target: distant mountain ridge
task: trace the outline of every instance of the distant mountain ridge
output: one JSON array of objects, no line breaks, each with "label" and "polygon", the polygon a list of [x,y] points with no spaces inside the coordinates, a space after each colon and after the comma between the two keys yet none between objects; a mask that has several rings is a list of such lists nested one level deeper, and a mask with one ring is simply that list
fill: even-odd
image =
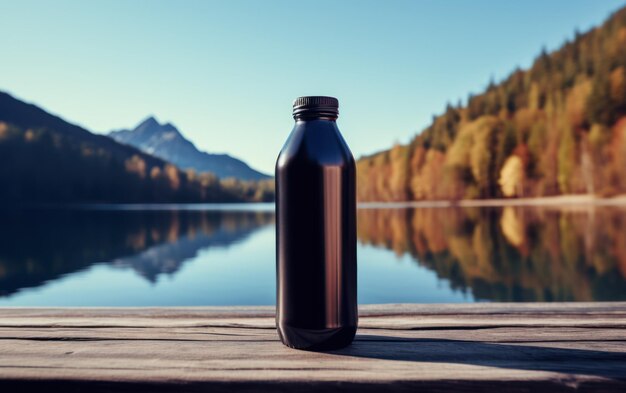
[{"label": "distant mountain ridge", "polygon": [[242,180],[255,180],[269,179],[269,176],[254,169],[241,160],[226,154],[214,154],[201,151],[190,141],[184,137],[178,129],[171,123],[161,124],[151,115],[133,129],[112,131],[109,136],[118,142],[130,145],[150,154],[174,164],[183,169],[193,169],[199,172],[210,172],[221,178],[236,178]]},{"label": "distant mountain ridge", "polygon": [[27,204],[38,203],[199,203],[226,202],[269,201],[273,196],[273,184],[271,180],[259,182],[221,181],[213,174],[184,171],[165,160],[143,152],[138,148],[118,142],[107,136],[94,134],[79,126],[70,123],[32,104],[25,103],[0,90],[0,202]]}]

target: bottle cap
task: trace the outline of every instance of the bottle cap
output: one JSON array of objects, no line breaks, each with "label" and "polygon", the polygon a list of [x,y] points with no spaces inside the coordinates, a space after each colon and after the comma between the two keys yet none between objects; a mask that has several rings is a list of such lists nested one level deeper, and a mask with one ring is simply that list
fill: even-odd
[{"label": "bottle cap", "polygon": [[303,118],[310,117],[308,118],[323,117],[331,117],[336,118],[338,115],[338,101],[336,98],[327,96],[303,96],[305,97],[300,97],[294,100],[293,105],[293,114],[294,118]]}]

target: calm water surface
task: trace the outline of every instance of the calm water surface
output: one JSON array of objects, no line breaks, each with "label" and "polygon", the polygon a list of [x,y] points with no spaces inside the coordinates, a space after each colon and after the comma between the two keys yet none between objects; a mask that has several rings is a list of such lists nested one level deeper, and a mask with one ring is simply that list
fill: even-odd
[{"label": "calm water surface", "polygon": [[[96,207],[70,209],[0,210],[0,306],[156,306],[179,305],[272,305],[275,301],[275,231],[272,205],[188,205]],[[593,301],[626,300],[626,207],[575,207],[564,209],[529,207],[492,208],[360,209],[358,215],[359,303],[514,301]]]}]

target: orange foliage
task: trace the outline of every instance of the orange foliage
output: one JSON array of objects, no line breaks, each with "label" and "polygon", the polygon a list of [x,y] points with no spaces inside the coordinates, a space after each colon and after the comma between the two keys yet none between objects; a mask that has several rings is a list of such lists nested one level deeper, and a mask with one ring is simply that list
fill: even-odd
[{"label": "orange foliage", "polygon": [[146,163],[142,158],[137,155],[134,155],[130,159],[125,160],[125,167],[127,172],[137,174],[141,179],[145,178],[146,174]]},{"label": "orange foliage", "polygon": [[626,193],[626,174],[623,127],[617,122],[626,115],[626,6],[612,15],[602,26],[576,36],[575,40],[550,54],[542,52],[528,70],[516,70],[499,84],[491,83],[482,94],[470,95],[465,107],[450,105],[406,146],[397,145],[390,149],[362,159],[357,163],[358,179],[358,197],[360,201],[379,201],[496,198],[505,196],[498,183],[505,163],[510,164],[507,173],[515,173],[515,192],[508,188],[510,195],[536,197],[570,193],[598,193],[602,195]]}]

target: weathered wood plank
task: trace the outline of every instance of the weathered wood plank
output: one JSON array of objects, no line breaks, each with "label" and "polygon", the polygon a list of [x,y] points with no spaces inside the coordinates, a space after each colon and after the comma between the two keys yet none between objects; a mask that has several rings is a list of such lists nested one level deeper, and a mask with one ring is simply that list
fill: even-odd
[{"label": "weathered wood plank", "polygon": [[105,391],[219,391],[291,390],[314,391],[331,387],[340,391],[374,391],[385,390],[474,391],[487,390],[516,391],[626,391],[626,303],[579,303],[571,304],[380,305],[360,307],[360,329],[353,345],[343,350],[321,353],[292,350],[281,345],[274,330],[273,307],[120,308],[85,309],[79,308],[0,308],[0,387],[2,391],[47,389]]}]

